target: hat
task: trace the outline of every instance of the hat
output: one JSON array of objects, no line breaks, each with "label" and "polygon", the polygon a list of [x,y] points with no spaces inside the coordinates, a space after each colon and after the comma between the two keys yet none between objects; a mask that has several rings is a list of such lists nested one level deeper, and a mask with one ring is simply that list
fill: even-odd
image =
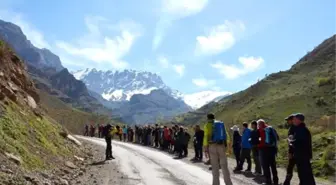
[{"label": "hat", "polygon": [[215,119],[215,118],[214,114],[210,113],[207,115],[207,119],[211,120]]},{"label": "hat", "polygon": [[301,113],[297,113],[293,116],[296,118],[300,120],[300,121],[304,121],[305,120],[305,116]]},{"label": "hat", "polygon": [[235,131],[239,131],[239,127],[237,125],[233,125],[235,126],[231,127],[231,130]]},{"label": "hat", "polygon": [[293,114],[292,114],[285,118],[286,122],[288,120],[292,120],[293,119],[295,115]]}]

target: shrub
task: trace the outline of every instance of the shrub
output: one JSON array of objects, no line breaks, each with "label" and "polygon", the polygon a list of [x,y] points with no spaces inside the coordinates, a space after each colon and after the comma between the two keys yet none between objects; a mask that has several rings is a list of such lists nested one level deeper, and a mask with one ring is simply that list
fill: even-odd
[{"label": "shrub", "polygon": [[319,78],[317,79],[317,83],[320,87],[325,85],[329,85],[332,84],[332,78],[328,77],[323,77],[325,78]]},{"label": "shrub", "polygon": [[327,104],[324,99],[324,97],[318,97],[320,98],[316,99],[316,105],[321,106],[327,105]]}]

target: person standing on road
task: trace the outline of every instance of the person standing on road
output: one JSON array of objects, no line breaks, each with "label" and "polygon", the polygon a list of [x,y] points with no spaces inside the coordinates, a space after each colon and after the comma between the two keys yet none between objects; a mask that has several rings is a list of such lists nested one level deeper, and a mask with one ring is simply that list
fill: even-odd
[{"label": "person standing on road", "polygon": [[289,128],[288,133],[288,149],[289,147],[288,154],[288,158],[287,173],[286,178],[283,184],[284,185],[290,185],[291,180],[293,176],[293,172],[295,165],[295,161],[293,157],[293,153],[294,149],[290,142],[292,139],[293,141],[295,130],[295,124],[294,126],[293,121],[294,115],[293,114],[285,118],[285,119]]},{"label": "person standing on road", "polygon": [[127,138],[127,128],[124,124],[122,131],[123,135],[123,141],[126,142]]},{"label": "person standing on road", "polygon": [[239,169],[240,165],[240,161],[241,145],[241,136],[239,132],[239,127],[236,125],[234,125],[231,129],[233,132],[233,141],[232,146],[236,161],[236,166],[234,170],[235,171]]},{"label": "person standing on road", "polygon": [[115,129],[114,130],[112,126],[110,126],[112,125],[108,123],[104,128],[102,133],[105,138],[106,144],[106,150],[105,154],[106,156],[106,160],[108,160],[115,159],[112,154],[112,137],[114,133]]},{"label": "person standing on road", "polygon": [[89,127],[87,123],[85,126],[84,136],[89,136]]},{"label": "person standing on road", "polygon": [[259,126],[259,132],[260,142],[258,146],[260,153],[260,157],[263,170],[265,179],[265,184],[268,185],[272,185],[271,171],[272,171],[273,181],[274,184],[277,185],[279,181],[278,176],[276,164],[277,146],[278,136],[275,130],[275,129],[270,126],[268,126],[264,120],[261,119],[257,122]]},{"label": "person standing on road", "polygon": [[245,172],[251,172],[252,163],[251,162],[251,145],[249,141],[251,135],[251,131],[248,127],[248,123],[244,122],[246,123],[243,123],[243,127],[242,142],[242,149],[240,159],[240,164],[238,169],[236,170],[240,171],[243,170],[243,166],[246,159],[247,160],[248,166]]},{"label": "person standing on road", "polygon": [[258,130],[257,121],[252,121],[251,124],[252,129],[250,137],[250,140],[249,140],[252,147],[252,154],[255,165],[255,170],[254,174],[257,175],[262,175],[261,162],[260,164],[259,155],[258,145],[259,143],[259,137]]},{"label": "person standing on road", "polygon": [[295,127],[296,125],[294,132],[294,136],[292,140],[290,140],[290,144],[293,148],[293,156],[296,163],[299,178],[300,182],[300,185],[316,185],[312,170],[311,164],[310,160],[312,159],[312,141],[311,134],[309,130],[304,122],[305,118],[303,114],[299,113],[295,115],[293,120],[294,122]]},{"label": "person standing on road", "polygon": [[204,135],[204,131],[200,129],[200,127],[201,126],[197,125],[195,127],[195,132],[193,142],[194,140],[194,144],[195,156],[192,160],[192,161],[197,162],[199,162],[203,160],[203,145]]},{"label": "person standing on road", "polygon": [[[226,139],[226,132],[225,128],[224,123],[220,122],[219,124],[216,124],[220,121],[215,121],[215,117],[214,114],[208,114],[207,117],[207,122],[204,127],[204,140],[203,144],[204,146],[204,150],[207,155],[211,157],[212,172],[213,180],[212,185],[220,185],[220,180],[219,169],[220,165],[223,173],[223,175],[224,181],[226,185],[232,185],[232,183],[229,170],[228,169],[228,163],[226,153],[227,142]],[[223,127],[222,130],[218,130],[217,125]],[[217,137],[217,136],[221,136],[222,137]]]}]

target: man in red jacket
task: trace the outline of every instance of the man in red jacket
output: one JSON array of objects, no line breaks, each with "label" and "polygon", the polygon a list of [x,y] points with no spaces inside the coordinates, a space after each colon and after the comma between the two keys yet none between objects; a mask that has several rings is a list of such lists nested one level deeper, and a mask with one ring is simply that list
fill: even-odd
[{"label": "man in red jacket", "polygon": [[[260,159],[262,166],[264,174],[263,174],[265,178],[266,182],[263,184],[269,185],[273,184],[272,183],[271,172],[272,170],[273,181],[274,185],[278,185],[278,181],[279,181],[277,172],[276,163],[276,155],[277,151],[276,142],[278,137],[275,131],[272,127],[268,126],[264,120],[261,119],[257,121],[259,129],[259,141],[260,141],[258,146],[260,153]],[[266,143],[266,130],[268,129],[272,130],[273,138],[272,142],[276,143],[270,143],[270,139],[268,137],[268,141]]]}]

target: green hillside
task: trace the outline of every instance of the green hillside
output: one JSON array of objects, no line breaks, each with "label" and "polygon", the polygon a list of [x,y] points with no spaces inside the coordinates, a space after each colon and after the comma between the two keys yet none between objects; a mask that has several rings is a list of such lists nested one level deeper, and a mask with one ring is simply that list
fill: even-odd
[{"label": "green hillside", "polygon": [[335,84],[335,36],[332,36],[306,55],[295,64],[289,70],[271,74],[249,88],[222,100],[218,103],[203,107],[199,110],[176,117],[174,121],[185,125],[200,124],[204,122],[206,113],[211,112],[215,114],[217,118],[222,120],[230,126],[234,124],[242,125],[242,122],[255,120],[261,118],[265,119],[270,125],[277,126],[281,137],[279,163],[284,164],[286,160],[286,143],[284,139],[287,133],[284,122],[284,118],[292,113],[299,112],[306,114],[306,122],[310,127],[313,135],[315,155],[314,162],[315,175],[324,177],[331,176],[335,170],[335,166],[331,164],[330,160],[334,162],[335,146],[335,105],[336,101]]}]

